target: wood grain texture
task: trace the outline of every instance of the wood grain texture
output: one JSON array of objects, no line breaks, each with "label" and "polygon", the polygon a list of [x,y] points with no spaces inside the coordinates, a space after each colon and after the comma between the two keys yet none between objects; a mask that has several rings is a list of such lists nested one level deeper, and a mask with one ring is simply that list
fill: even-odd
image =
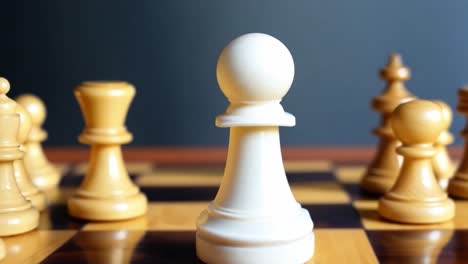
[{"label": "wood grain texture", "polygon": [[[150,146],[123,146],[124,159],[127,161],[149,161],[156,162],[162,165],[200,164],[224,164],[227,153],[227,148],[218,146],[178,147]],[[364,161],[370,161],[375,152],[375,146],[361,146],[284,146],[282,149],[284,160],[327,160],[337,163],[362,163]],[[89,151],[86,147],[76,146],[58,146],[54,147],[47,147],[45,151],[50,160],[59,163],[67,162],[72,163],[82,162],[88,160]],[[453,146],[449,148],[450,155],[454,158],[460,158],[462,154],[463,150],[462,146]]]}]

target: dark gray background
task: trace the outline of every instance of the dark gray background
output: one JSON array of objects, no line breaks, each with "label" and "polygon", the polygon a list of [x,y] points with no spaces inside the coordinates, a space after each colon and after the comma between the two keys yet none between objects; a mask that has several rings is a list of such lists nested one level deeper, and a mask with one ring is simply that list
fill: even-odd
[{"label": "dark gray background", "polygon": [[[214,117],[225,110],[227,102],[217,86],[215,72],[216,60],[223,47],[236,36],[251,32],[263,32],[277,37],[289,48],[295,60],[296,72],[294,84],[282,105],[297,118],[297,127],[282,129],[282,143],[290,145],[351,145],[372,144],[376,141],[369,130],[378,124],[378,115],[370,110],[370,99],[381,92],[385,84],[378,79],[378,69],[384,65],[390,52],[395,51],[402,53],[405,63],[410,66],[413,76],[406,86],[419,97],[441,99],[455,106],[457,89],[468,81],[468,2],[460,0],[444,1],[437,0],[425,1],[326,0],[202,1],[161,1],[141,0],[127,1],[105,0],[55,1],[43,0],[39,1],[2,1],[0,20],[0,75],[9,79],[12,85],[12,95],[28,92],[36,94],[43,98],[49,111],[46,127],[50,135],[48,145],[65,145],[76,144],[76,138],[83,126],[81,114],[72,93],[73,87],[83,80],[107,79],[129,81],[137,87],[137,95],[128,114],[127,125],[135,136],[134,145],[223,145],[227,143],[228,130],[214,127]],[[458,134],[463,125],[463,118],[457,114],[451,130]]]}]

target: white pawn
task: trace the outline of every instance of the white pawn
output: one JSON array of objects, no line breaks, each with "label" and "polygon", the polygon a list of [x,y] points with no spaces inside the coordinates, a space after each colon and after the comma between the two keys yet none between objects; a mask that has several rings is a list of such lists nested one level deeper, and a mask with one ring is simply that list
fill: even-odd
[{"label": "white pawn", "polygon": [[217,127],[230,127],[229,150],[223,179],[215,200],[200,214],[197,224],[196,251],[199,258],[207,263],[304,263],[313,256],[314,250],[313,223],[308,212],[297,203],[291,191],[286,177],[282,159],[279,132],[279,126],[295,126],[295,117],[284,111],[280,103],[283,96],[288,92],[294,78],[294,62],[288,49],[278,40],[268,35],[256,33],[240,36],[231,42],[221,53],[217,66],[217,79],[222,91],[230,103],[226,113],[217,117],[216,122]]}]

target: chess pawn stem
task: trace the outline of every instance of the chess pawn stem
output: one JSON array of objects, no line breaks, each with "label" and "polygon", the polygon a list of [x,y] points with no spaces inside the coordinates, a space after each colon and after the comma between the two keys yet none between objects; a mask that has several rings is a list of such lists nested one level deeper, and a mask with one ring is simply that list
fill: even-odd
[{"label": "chess pawn stem", "polygon": [[[197,251],[200,257],[210,263],[220,263],[223,255],[227,255],[233,263],[243,263],[242,259],[248,252],[257,251],[263,251],[263,258],[252,257],[252,263],[264,263],[268,259],[273,263],[285,263],[280,260],[296,263],[308,259],[313,254],[314,242],[312,231],[313,227],[309,214],[295,201],[288,184],[283,165],[279,141],[279,127],[231,127],[228,154],[224,176],[216,198],[200,216],[197,225]],[[288,252],[309,252],[308,257],[289,255],[287,260],[280,254],[274,254],[281,251]],[[220,240],[225,246],[222,250],[214,251],[215,246]],[[250,245],[243,250],[243,245]],[[229,230],[221,227],[229,227]]]}]

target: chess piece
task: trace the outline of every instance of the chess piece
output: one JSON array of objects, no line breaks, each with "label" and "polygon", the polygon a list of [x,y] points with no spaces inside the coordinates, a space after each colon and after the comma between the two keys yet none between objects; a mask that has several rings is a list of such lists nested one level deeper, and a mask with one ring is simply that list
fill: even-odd
[{"label": "chess piece", "polygon": [[414,97],[405,87],[403,82],[410,78],[410,70],[402,62],[399,54],[391,54],[389,61],[387,66],[381,70],[380,74],[382,79],[388,82],[387,86],[382,94],[374,98],[372,102],[372,108],[381,113],[381,123],[379,127],[374,129],[373,133],[377,135],[380,139],[376,155],[367,170],[361,181],[361,188],[368,192],[378,194],[384,194],[392,187],[396,180],[400,169],[400,164],[395,149],[400,144],[394,135],[390,124],[391,114],[396,107],[402,103],[412,100]]},{"label": "chess piece", "polygon": [[91,220],[119,220],[132,218],[146,214],[147,200],[136,185],[132,183],[124,164],[121,151],[121,145],[132,141],[132,136],[127,130],[124,124],[127,112],[135,93],[135,88],[127,82],[84,82],[75,89],[75,94],[83,114],[86,126],[79,138],[80,142],[91,145],[91,152],[88,169],[85,177],[76,193],[68,202],[69,213],[74,217]]},{"label": "chess piece", "polygon": [[30,202],[25,199],[16,183],[13,165],[14,161],[22,158],[23,153],[19,148],[19,144],[17,138],[20,127],[20,117],[16,110],[17,104],[5,94],[10,90],[10,85],[6,79],[0,77],[0,127],[3,129],[0,129],[0,236],[5,236],[14,235],[30,231],[38,226],[39,220],[39,213],[37,209],[32,206]]},{"label": "chess piece", "polygon": [[438,104],[424,100],[415,100],[396,107],[391,118],[391,124],[396,138],[402,142],[402,146],[397,148],[397,152],[404,157],[401,170],[395,185],[379,201],[378,213],[383,217],[398,222],[419,224],[443,222],[452,219],[454,215],[454,204],[438,183],[434,175],[432,167],[432,160],[438,151],[432,146],[444,129],[442,108]]},{"label": "chess piece", "polygon": [[[468,122],[464,129],[460,134],[464,137],[465,141],[464,153],[462,159],[458,168],[454,176],[450,181],[447,190],[450,195],[454,196],[459,198],[468,199]],[[458,92],[459,101],[458,103],[457,110],[461,113],[468,117],[468,86],[466,86],[461,88]]]},{"label": "chess piece", "polygon": [[[22,194],[26,199],[31,201],[32,205],[40,211],[44,210],[46,207],[46,199],[45,194],[38,189],[32,182],[28,173],[25,168],[23,158],[14,161],[14,171],[16,182]],[[16,111],[20,117],[20,125],[17,140],[20,145],[20,149],[27,151],[27,147],[23,145],[27,138],[32,126],[31,118],[29,114],[23,106],[17,104]]]},{"label": "chess piece", "polygon": [[455,170],[455,167],[448,153],[446,146],[454,142],[454,136],[450,133],[449,128],[451,124],[452,120],[452,112],[449,106],[445,103],[441,101],[432,101],[439,105],[442,108],[444,129],[437,140],[434,146],[436,148],[437,152],[432,161],[434,173],[439,183],[444,190],[446,190],[450,179],[453,175]]},{"label": "chess piece", "polygon": [[230,134],[228,154],[224,175],[216,197],[201,214],[197,221],[196,249],[198,257],[206,263],[235,263],[304,263],[313,256],[314,250],[313,223],[308,212],[297,203],[291,191],[286,178],[280,149],[279,126],[295,126],[295,117],[285,112],[280,104],[282,98],[288,91],[294,78],[294,62],[288,49],[278,40],[268,35],[256,33],[241,36],[234,40],[222,51],[217,64],[217,77],[220,88],[231,103],[226,112],[215,119],[217,127],[230,127]]},{"label": "chess piece", "polygon": [[41,190],[49,190],[57,186],[60,178],[60,175],[57,169],[51,164],[49,162],[42,149],[41,143],[47,139],[47,132],[42,128],[46,115],[46,109],[44,103],[36,96],[29,94],[25,94],[16,98],[17,103],[23,106],[27,110],[31,117],[32,124],[32,128],[25,143],[24,142],[25,150],[24,162],[27,172],[28,172],[33,183],[36,186]]}]

